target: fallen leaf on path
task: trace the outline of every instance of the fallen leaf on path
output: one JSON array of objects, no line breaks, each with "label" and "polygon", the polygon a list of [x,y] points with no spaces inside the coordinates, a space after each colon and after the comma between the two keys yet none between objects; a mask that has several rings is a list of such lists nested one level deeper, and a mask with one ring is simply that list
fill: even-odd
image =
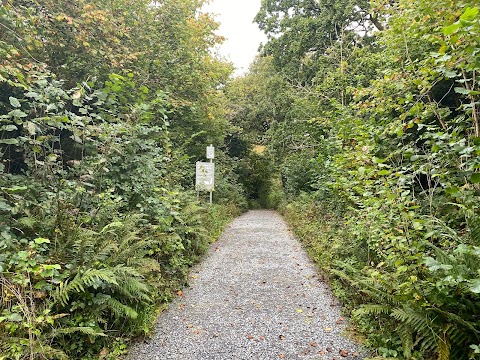
[{"label": "fallen leaf on path", "polygon": [[315,347],[319,346],[318,345],[317,342],[312,342],[311,341],[310,346]]},{"label": "fallen leaf on path", "polygon": [[348,357],[349,354],[347,350],[343,350],[343,349],[339,351],[340,356],[344,357]]},{"label": "fallen leaf on path", "polygon": [[334,330],[331,328],[325,328],[324,331],[326,332],[330,332]]},{"label": "fallen leaf on path", "polygon": [[254,339],[254,338],[251,334],[247,334],[247,338],[250,340]]},{"label": "fallen leaf on path", "polygon": [[279,358],[284,359],[285,357],[285,355],[283,354],[279,354]]},{"label": "fallen leaf on path", "polygon": [[298,313],[302,313],[304,311],[301,309],[296,309],[297,314]]},{"label": "fallen leaf on path", "polygon": [[185,296],[184,295],[183,291],[179,290],[178,292],[177,290],[177,295],[181,297]]},{"label": "fallen leaf on path", "polygon": [[283,335],[279,335],[279,340],[285,340],[285,336]]},{"label": "fallen leaf on path", "polygon": [[359,357],[359,353],[357,352],[355,352],[351,355],[354,357]]}]

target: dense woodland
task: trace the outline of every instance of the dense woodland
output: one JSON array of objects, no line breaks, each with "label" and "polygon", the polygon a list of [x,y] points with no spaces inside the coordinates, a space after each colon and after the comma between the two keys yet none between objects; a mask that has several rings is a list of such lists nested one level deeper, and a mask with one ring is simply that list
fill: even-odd
[{"label": "dense woodland", "polygon": [[[158,312],[186,283],[189,266],[196,262],[230,219],[247,208],[279,208],[352,318],[353,333],[377,359],[480,359],[480,16],[477,1],[423,0],[264,0],[255,21],[269,38],[247,74],[232,79],[233,67],[214,52],[223,39],[212,16],[201,12],[205,0],[76,0],[1,0],[0,13],[0,359],[118,359],[133,338],[148,335]],[[216,188],[213,207],[198,199],[193,189],[195,161],[204,159],[207,144],[216,145]]]}]

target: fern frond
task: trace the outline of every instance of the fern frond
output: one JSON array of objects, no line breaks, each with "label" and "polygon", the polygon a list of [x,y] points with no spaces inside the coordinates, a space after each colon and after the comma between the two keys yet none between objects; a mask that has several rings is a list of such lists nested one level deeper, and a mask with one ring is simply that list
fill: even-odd
[{"label": "fern frond", "polygon": [[64,352],[58,349],[56,349],[44,343],[37,341],[30,345],[30,354],[34,355],[36,359],[36,355],[37,355],[42,358],[51,359],[68,360],[69,358]]},{"label": "fern frond", "polygon": [[78,272],[73,280],[60,283],[55,292],[54,297],[54,302],[59,302],[65,307],[70,298],[70,294],[74,292],[77,293],[84,292],[85,288],[93,285],[99,282],[103,282],[111,284],[118,285],[118,277],[109,269],[88,269],[83,272],[84,273]]},{"label": "fern frond", "polygon": [[110,223],[105,226],[100,230],[99,234],[106,234],[104,233],[116,234],[116,230],[124,227],[124,223],[123,223],[119,221],[115,221],[115,222]]},{"label": "fern frond", "polygon": [[103,337],[107,336],[106,334],[101,331],[98,331],[90,327],[69,327],[65,328],[55,329],[52,334],[52,337],[56,337],[60,335],[67,335],[75,333],[80,333],[91,336],[96,337]]},{"label": "fern frond", "polygon": [[410,325],[405,323],[401,323],[397,328],[396,331],[402,343],[403,350],[403,354],[406,359],[410,359],[412,354],[412,351],[414,346],[413,337],[413,333],[412,329]]},{"label": "fern frond", "polygon": [[450,360],[450,356],[451,344],[449,339],[445,331],[444,336],[443,336],[439,339],[437,349],[438,356],[437,359],[440,360]]},{"label": "fern frond", "polygon": [[421,349],[426,350],[434,351],[436,350],[439,337],[438,327],[434,323],[428,316],[427,313],[415,311],[414,309],[397,308],[392,311],[391,316],[397,320],[408,325],[413,329],[415,329],[417,336],[416,344],[419,344]]},{"label": "fern frond", "polygon": [[102,248],[98,249],[94,261],[104,262],[106,260],[113,254],[118,251],[118,246],[115,242],[111,242],[109,243],[105,243]]},{"label": "fern frond", "polygon": [[132,267],[126,266],[122,265],[124,264],[120,264],[110,269],[115,276],[128,277],[132,277],[143,278],[143,277],[139,272],[138,270]]},{"label": "fern frond", "polygon": [[110,298],[106,299],[105,304],[110,311],[115,314],[118,318],[127,317],[132,319],[136,319],[138,317],[138,313],[132,308],[131,307],[124,304],[115,299],[110,297]]},{"label": "fern frond", "polygon": [[118,278],[113,270],[108,268],[102,269],[87,269],[82,275],[82,280],[87,286],[91,286],[100,281],[107,283],[112,284],[118,285]]},{"label": "fern frond", "polygon": [[131,300],[151,302],[151,297],[149,296],[150,290],[146,284],[138,279],[132,278],[128,278],[121,281],[120,285],[114,287],[117,292],[121,294],[128,299]]},{"label": "fern frond", "polygon": [[389,314],[392,308],[387,305],[373,304],[362,304],[359,309],[355,310],[354,313],[356,315],[372,315]]},{"label": "fern frond", "polygon": [[138,268],[139,270],[142,274],[143,275],[147,274],[151,272],[159,272],[161,271],[161,267],[157,260],[152,258],[132,258],[128,261],[127,262],[127,266]]},{"label": "fern frond", "polygon": [[470,322],[465,320],[461,317],[453,313],[440,310],[441,309],[436,309],[436,312],[442,315],[447,319],[453,322],[453,323],[457,323],[462,325],[467,328],[473,333],[471,334],[477,333],[475,334],[480,334],[480,330],[478,329],[478,325],[475,323]]},{"label": "fern frond", "polygon": [[469,237],[472,243],[475,244],[479,244],[480,242],[480,216],[476,215],[477,214],[473,214],[467,218],[467,223],[469,231]]}]

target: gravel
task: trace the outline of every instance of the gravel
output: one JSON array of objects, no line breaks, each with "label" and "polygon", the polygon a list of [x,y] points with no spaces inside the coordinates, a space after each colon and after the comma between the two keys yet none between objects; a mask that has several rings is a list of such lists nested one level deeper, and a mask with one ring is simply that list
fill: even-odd
[{"label": "gravel", "polygon": [[159,318],[152,339],[147,343],[138,343],[131,348],[126,360],[140,359],[183,360],[241,360],[246,359],[265,360],[278,359],[301,360],[364,359],[364,354],[358,345],[344,336],[347,320],[342,316],[338,303],[331,293],[327,285],[321,282],[314,265],[309,259],[299,243],[289,232],[283,220],[275,211],[249,211],[235,220],[228,227],[218,242],[212,245],[204,261],[192,269],[189,275],[190,286],[182,293]]}]

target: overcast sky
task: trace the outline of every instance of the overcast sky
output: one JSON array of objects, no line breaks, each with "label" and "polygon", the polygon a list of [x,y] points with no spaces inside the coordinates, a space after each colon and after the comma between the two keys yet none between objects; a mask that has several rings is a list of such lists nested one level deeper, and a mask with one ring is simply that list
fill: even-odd
[{"label": "overcast sky", "polygon": [[221,54],[233,63],[237,68],[236,75],[242,74],[248,70],[248,66],[253,60],[257,52],[260,43],[267,41],[265,36],[252,21],[260,8],[261,0],[212,0],[210,4],[204,7],[203,11],[215,14],[217,14],[216,19],[221,24],[217,34],[228,38],[220,49]]}]

